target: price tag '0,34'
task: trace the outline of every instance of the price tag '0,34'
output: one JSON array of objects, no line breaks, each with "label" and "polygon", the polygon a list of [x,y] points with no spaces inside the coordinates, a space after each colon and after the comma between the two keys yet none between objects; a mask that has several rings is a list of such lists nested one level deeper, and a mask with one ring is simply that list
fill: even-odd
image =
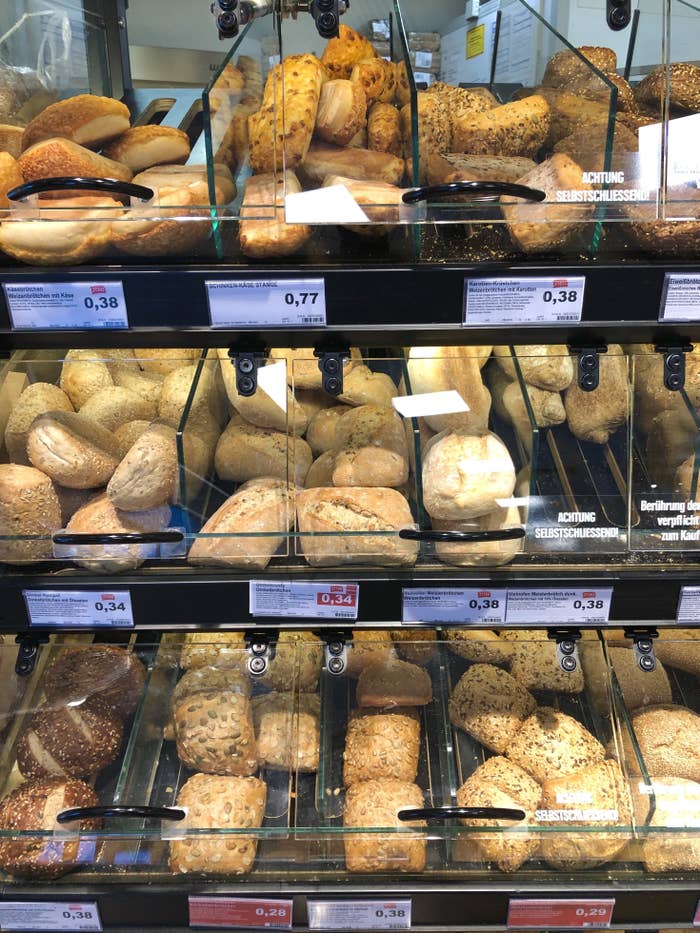
[{"label": "price tag '0,34'", "polygon": [[352,900],[324,901],[308,900],[307,904],[309,929],[322,930],[392,930],[409,929],[411,925],[411,900],[387,901]]},{"label": "price tag '0,34'", "polygon": [[198,927],[289,929],[292,925],[293,901],[289,899],[240,898],[190,895],[189,900],[189,926]]},{"label": "price tag '0,34'", "polygon": [[568,624],[604,625],[608,624],[613,587],[592,589],[547,589],[531,590],[509,589],[507,611],[505,620],[507,624],[547,625]]},{"label": "price tag '0,34'", "polygon": [[249,612],[253,615],[306,618],[357,619],[359,598],[359,584],[305,583],[270,581],[249,581]]},{"label": "price tag '0,34'", "polygon": [[573,277],[474,278],[466,281],[464,301],[464,326],[475,326],[501,324],[576,323],[581,320],[585,283],[585,277]]},{"label": "price tag '0,34'", "polygon": [[86,930],[92,933],[100,933],[102,926],[96,902],[20,902],[2,901],[0,905],[0,931],[70,931],[70,933],[81,933]]},{"label": "price tag '0,34'", "polygon": [[134,623],[130,595],[130,591],[104,591],[44,590],[24,590],[23,594],[31,626],[39,626],[61,628],[103,627],[126,628],[133,627]]},{"label": "price tag '0,34'", "polygon": [[116,329],[129,327],[122,281],[86,282],[66,282],[7,284],[3,286],[10,313],[13,329]]},{"label": "price tag '0,34'", "polygon": [[326,325],[325,280],[317,279],[258,280],[248,279],[236,281],[215,280],[205,281],[212,327],[262,328],[267,327],[322,327]]},{"label": "price tag '0,34'", "polygon": [[509,929],[529,929],[608,928],[611,924],[615,902],[613,898],[599,899],[510,899],[507,923]]},{"label": "price tag '0,34'", "polygon": [[454,624],[500,624],[504,622],[506,613],[507,593],[505,589],[423,588],[405,588],[402,592],[402,624],[409,624],[443,622]]}]

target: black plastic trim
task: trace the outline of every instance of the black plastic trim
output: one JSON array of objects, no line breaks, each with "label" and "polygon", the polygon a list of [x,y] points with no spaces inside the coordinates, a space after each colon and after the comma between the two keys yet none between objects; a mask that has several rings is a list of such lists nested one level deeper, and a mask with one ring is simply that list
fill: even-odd
[{"label": "black plastic trim", "polygon": [[403,203],[412,204],[427,200],[460,194],[469,194],[474,196],[471,200],[492,200],[502,195],[514,196],[530,201],[540,202],[546,200],[546,192],[517,184],[501,182],[475,181],[458,181],[420,187],[407,192],[402,197]]},{"label": "black plastic trim", "polygon": [[119,819],[124,818],[157,819],[175,821],[185,820],[186,814],[184,810],[177,808],[146,806],[123,806],[109,806],[77,807],[64,810],[57,815],[56,819],[59,824],[91,819]]},{"label": "black plastic trim", "polygon": [[398,811],[397,817],[401,822],[432,819],[438,820],[457,819],[497,819],[519,821],[525,820],[526,813],[520,809],[496,807],[453,807],[445,806],[443,807],[411,808]]},{"label": "black plastic trim", "polygon": [[526,533],[523,527],[509,529],[474,531],[445,531],[401,529],[398,536],[403,539],[427,542],[485,542],[515,540],[524,538]]},{"label": "black plastic trim", "polygon": [[128,197],[134,197],[147,202],[154,197],[154,191],[148,187],[114,179],[96,178],[77,176],[61,176],[59,177],[37,179],[23,184],[12,189],[7,193],[7,197],[10,201],[17,202],[38,194],[61,191],[84,190],[93,191],[98,190],[107,194],[115,194]]}]

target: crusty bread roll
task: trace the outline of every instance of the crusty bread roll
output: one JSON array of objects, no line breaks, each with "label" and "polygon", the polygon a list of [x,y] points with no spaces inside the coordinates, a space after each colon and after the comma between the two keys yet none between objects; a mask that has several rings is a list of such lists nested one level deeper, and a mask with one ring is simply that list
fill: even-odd
[{"label": "crusty bread roll", "polygon": [[332,407],[321,409],[310,419],[306,435],[306,440],[312,451],[316,456],[332,450],[335,446],[335,429],[340,418],[353,408],[345,405],[336,405]]},{"label": "crusty bread roll", "polygon": [[350,78],[355,63],[377,56],[370,41],[350,27],[341,23],[338,36],[330,39],[326,44],[321,60],[329,75],[333,78]]},{"label": "crusty bread roll", "polygon": [[509,661],[512,653],[512,647],[498,633],[487,630],[477,631],[466,628],[447,628],[445,632],[447,639],[447,646],[450,651],[470,661],[480,662],[490,664],[504,664]]},{"label": "crusty bread roll", "polygon": [[220,479],[241,482],[263,476],[275,477],[302,486],[313,459],[309,445],[301,438],[287,433],[259,427],[248,422],[236,414],[230,421],[218,442],[215,455],[215,468]]},{"label": "crusty bread roll", "polygon": [[[544,428],[564,423],[566,419],[566,414],[561,396],[558,392],[553,392],[526,385],[525,393],[518,382],[512,382],[504,389],[503,404],[508,414],[508,418],[514,426],[525,448],[529,451],[532,440],[533,426]],[[532,416],[528,410],[524,394],[527,393]]]},{"label": "crusty bread roll", "polygon": [[[218,669],[238,671],[245,669],[247,656],[244,632],[215,630],[210,632],[191,632],[184,635],[179,662],[182,669],[186,671],[208,667],[214,667]],[[236,677],[236,687],[231,689],[239,689]]]},{"label": "crusty bread roll", "polygon": [[207,185],[202,182],[183,187],[161,190],[157,207],[152,211],[138,207],[126,212],[112,227],[112,244],[121,251],[135,256],[165,256],[189,254],[197,250],[211,233],[210,211],[205,207],[209,200]]},{"label": "crusty bread roll", "polygon": [[452,724],[464,730],[488,748],[500,754],[505,753],[514,737],[530,714],[535,710],[536,702],[526,689],[505,671],[489,664],[473,664],[455,686],[449,700],[449,714]]},{"label": "crusty bread roll", "polygon": [[574,718],[553,708],[544,706],[539,708],[523,722],[521,729],[513,737],[505,753],[509,759],[519,765],[540,783],[552,779],[572,774],[605,758],[605,749],[589,731]]},{"label": "crusty bread roll", "polygon": [[[526,813],[523,821],[495,819],[461,819],[461,824],[475,828],[482,827],[491,828],[491,832],[477,833],[473,831],[457,840],[455,861],[482,861],[495,862],[499,869],[506,872],[517,871],[538,849],[538,840],[535,833],[528,833],[525,828],[534,821],[534,809],[504,790],[477,777],[478,771],[457,790],[456,801],[458,806],[488,808],[495,807],[522,810]],[[505,832],[494,832],[493,827],[502,827]],[[513,829],[517,832],[509,833],[507,829]]]},{"label": "crusty bread roll", "polygon": [[313,418],[321,411],[335,406],[335,398],[318,389],[301,389],[297,388],[294,393],[297,403],[301,405],[306,415],[309,425]]},{"label": "crusty bread roll", "polygon": [[23,184],[24,180],[19,164],[13,156],[7,152],[0,151],[0,209],[6,209],[9,205],[9,201],[7,198],[7,193],[14,188]]},{"label": "crusty bread roll", "polygon": [[603,444],[607,443],[611,434],[627,421],[629,409],[629,388],[627,358],[623,355],[621,346],[613,344],[608,347],[608,353],[601,356],[599,360],[599,384],[597,389],[592,392],[585,392],[579,388],[577,380],[573,382],[565,392],[564,401],[569,428],[574,435],[582,440]]},{"label": "crusty bread roll", "polygon": [[298,251],[307,241],[312,230],[307,224],[286,224],[284,200],[286,195],[301,192],[301,186],[293,171],[286,171],[279,174],[268,173],[249,177],[245,184],[239,227],[239,239],[242,252],[252,258],[263,258],[289,255]]},{"label": "crusty bread roll", "polygon": [[402,155],[403,148],[400,113],[393,104],[378,101],[373,103],[368,113],[367,128],[367,149],[385,152],[397,157]]},{"label": "crusty bread roll", "polygon": [[[657,658],[655,670],[651,671],[643,671],[640,667],[634,651],[630,647],[607,647],[608,657],[623,696],[625,707],[630,711],[649,706],[672,704],[672,693],[668,675],[663,665]],[[605,715],[609,715],[610,705],[610,693],[608,668],[600,654],[584,651],[582,656],[587,692],[597,709]]]},{"label": "crusty bread roll", "polygon": [[542,146],[548,134],[550,118],[548,102],[537,94],[521,100],[479,113],[465,113],[454,121],[451,146],[443,150],[480,155],[524,156],[532,159]]},{"label": "crusty bread roll", "polygon": [[527,158],[516,156],[486,155],[473,155],[447,152],[441,153],[434,152],[429,155],[426,166],[426,177],[429,184],[440,184],[461,181],[498,181],[513,183],[535,167],[535,162]]},{"label": "crusty bread roll", "polygon": [[390,633],[398,654],[403,658],[415,664],[426,665],[436,656],[438,648],[437,641],[437,634],[434,629],[410,628],[392,629]]},{"label": "crusty bread roll", "polygon": [[365,708],[382,708],[425,706],[433,700],[431,677],[423,668],[410,662],[395,658],[366,665],[360,673],[356,689],[357,706]]},{"label": "crusty bread roll", "polygon": [[386,235],[390,229],[383,225],[399,223],[400,218],[400,208],[405,189],[384,182],[372,181],[361,181],[339,175],[328,175],[323,183],[323,188],[341,185],[347,190],[355,201],[364,211],[371,223],[343,224],[343,226],[357,234],[374,237]]},{"label": "crusty bread roll", "polygon": [[423,486],[425,507],[432,518],[460,521],[479,517],[493,511],[514,493],[515,481],[515,471],[511,457],[505,445],[493,434],[478,436],[450,433],[438,435],[425,455],[423,463]]},{"label": "crusty bread roll", "polygon": [[393,710],[371,709],[355,709],[350,712],[343,756],[343,782],[347,788],[362,781],[376,779],[387,779],[412,781],[416,779],[420,750],[420,720],[416,710],[407,707]]},{"label": "crusty bread roll", "polygon": [[157,411],[164,380],[164,377],[158,374],[142,371],[137,364],[109,363],[108,367],[115,386],[125,389],[136,395],[153,410],[153,415],[149,417],[155,418]]},{"label": "crusty bread roll", "polygon": [[150,422],[146,421],[139,420],[124,423],[114,431],[114,437],[117,444],[120,460],[123,458],[136,441],[150,426]]},{"label": "crusty bread roll", "polygon": [[175,429],[161,422],[155,422],[138,436],[117,467],[107,486],[107,494],[116,508],[128,511],[137,511],[154,508],[176,500],[179,480],[177,442]]},{"label": "crusty bread roll", "polygon": [[299,172],[311,186],[321,186],[328,175],[337,175],[361,181],[376,181],[398,186],[403,178],[405,165],[403,159],[394,156],[387,152],[379,152],[366,149],[336,147],[325,143],[312,143],[303,161],[299,167]]},{"label": "crusty bread roll", "polygon": [[25,149],[19,159],[18,163],[25,181],[66,176],[76,176],[93,177],[131,181],[133,173],[126,165],[104,157],[68,139],[55,137],[45,139]]},{"label": "crusty bread roll", "polygon": [[385,373],[372,371],[367,365],[356,365],[344,379],[343,392],[337,397],[338,401],[354,406],[373,404],[391,406],[393,398],[397,397],[398,393],[396,386],[391,377]]},{"label": "crusty bread roll", "polygon": [[425,826],[424,821],[400,821],[397,814],[400,810],[408,808],[420,808],[424,807],[423,792],[416,784],[390,779],[373,779],[353,784],[347,791],[343,826],[351,829],[361,827],[390,829],[388,836],[376,833],[366,834],[351,832],[344,835],[346,865],[347,871],[364,873],[405,872],[412,873],[424,871],[426,862],[426,833],[397,832],[397,827],[406,830]]},{"label": "crusty bread roll", "polygon": [[350,677],[359,677],[364,668],[374,663],[387,663],[396,656],[390,634],[387,630],[356,629],[353,633],[352,642],[348,644],[346,674]]},{"label": "crusty bread roll", "polygon": [[[580,664],[574,672],[563,671],[557,656],[556,643],[548,637],[545,630],[516,630],[504,630],[500,636],[511,643],[510,670],[511,675],[529,690],[550,691],[560,694],[581,694],[584,689],[584,677]],[[588,650],[588,656],[593,657],[593,651]],[[602,659],[602,653],[597,651],[598,655]]]},{"label": "crusty bread roll", "polygon": [[22,150],[22,140],[24,132],[24,127],[4,123],[0,123],[0,151],[9,155],[18,160]]},{"label": "crusty bread roll", "polygon": [[313,772],[318,769],[320,737],[320,695],[313,693],[272,692],[255,697],[252,703],[258,755],[261,767],[290,772]]},{"label": "crusty bread roll", "polygon": [[483,383],[480,370],[481,358],[477,351],[470,347],[413,347],[409,349],[408,370],[412,395],[455,390],[468,406],[468,411],[437,415],[426,414],[423,419],[432,430],[438,432],[448,430],[483,436],[488,429],[488,422],[491,403],[490,395]]},{"label": "crusty bread roll", "polygon": [[115,431],[119,426],[129,421],[140,420],[152,421],[156,416],[157,407],[154,399],[148,400],[128,389],[114,385],[106,387],[93,394],[80,409],[80,413],[111,432]]},{"label": "crusty bread roll", "polygon": [[21,394],[12,409],[6,425],[4,439],[9,460],[18,464],[30,465],[27,453],[27,440],[29,428],[36,417],[47,412],[56,410],[73,411],[73,407],[67,395],[58,387],[48,383],[38,382],[29,385]]},{"label": "crusty bread roll", "polygon": [[156,165],[171,163],[185,163],[190,154],[190,144],[188,134],[177,128],[157,124],[138,126],[128,129],[102,150],[103,156],[127,165],[134,174]]},{"label": "crusty bread roll", "polygon": [[408,480],[408,458],[405,433],[401,418],[393,408],[375,405],[367,405],[354,408],[340,416],[335,425],[335,453],[332,471],[333,484],[337,486],[363,486],[396,487],[401,486]]},{"label": "crusty bread roll", "polygon": [[[269,360],[274,361],[284,360],[287,368],[287,383],[295,389],[322,389],[322,375],[319,366],[319,360],[314,354],[314,347],[306,348],[271,348],[269,354]],[[351,348],[350,357],[345,359],[343,363],[343,375],[346,376],[362,358],[361,352],[356,348]],[[330,405],[334,404],[331,396]]]},{"label": "crusty bread roll", "polygon": [[[418,543],[397,537],[399,529],[413,526],[413,519],[406,499],[396,490],[387,488],[335,487],[305,490],[297,494],[297,510],[301,549],[306,560],[313,566],[329,566],[346,563],[385,566],[409,566],[415,563],[418,555]],[[355,533],[336,536],[338,531]]]},{"label": "crusty bread roll", "polygon": [[214,378],[210,370],[206,367],[199,370],[198,365],[180,366],[167,374],[164,380],[158,406],[158,416],[174,427],[178,427],[189,404],[187,423],[188,428],[197,429],[199,422],[213,419],[218,422],[218,397]]},{"label": "crusty bread roll", "polygon": [[[660,774],[693,781],[700,781],[700,745],[698,738],[700,731],[700,715],[684,707],[670,704],[666,704],[637,710],[632,717],[632,725],[636,745],[639,749],[644,766],[649,774]],[[641,769],[629,732],[623,729],[620,753],[624,755],[627,766],[632,774],[641,774]],[[618,750],[611,747],[610,752],[617,756]]]},{"label": "crusty bread roll", "polygon": [[226,349],[219,349],[218,353],[224,385],[229,401],[235,410],[247,421],[260,427],[301,435],[305,432],[308,422],[303,407],[297,403],[291,390],[287,388],[286,409],[282,408],[278,403],[259,386],[253,396],[247,397],[240,394],[237,389],[235,369]]},{"label": "crusty bread roll", "polygon": [[343,79],[329,80],[322,86],[316,117],[315,132],[317,136],[329,143],[343,146],[347,145],[366,123],[367,115],[367,97],[361,84]]},{"label": "crusty bread roll", "polygon": [[[34,118],[25,129],[22,142],[24,152],[38,142],[54,137],[61,137],[88,148],[98,148],[128,130],[130,125],[130,115],[127,106],[115,99],[91,94],[85,94],[71,97],[49,105]],[[62,174],[77,174],[71,172]]]},{"label": "crusty bread roll", "polygon": [[315,459],[308,470],[304,484],[306,488],[328,487],[333,486],[333,472],[335,461],[335,450],[328,450]]},{"label": "crusty bread roll", "polygon": [[615,51],[607,47],[587,46],[581,46],[575,51],[563,50],[556,53],[550,58],[546,68],[542,83],[547,86],[556,87],[567,85],[578,79],[585,78],[592,74],[591,65],[599,71],[614,73],[617,67],[617,57]]},{"label": "crusty bread roll", "polygon": [[[486,542],[435,542],[435,555],[444,562],[456,566],[499,566],[510,562],[523,548],[523,538],[510,540]],[[437,531],[488,531],[521,528],[521,520],[517,506],[499,507],[492,512],[471,521],[460,522],[432,519],[433,529]]]},{"label": "crusty bread roll", "polygon": [[36,417],[29,430],[27,440],[27,454],[30,462],[56,482],[70,488],[86,489],[105,485],[119,464],[117,446],[111,433],[88,418],[77,413],[65,411],[51,411]]},{"label": "crusty bread roll", "polygon": [[[562,391],[570,386],[574,373],[574,363],[568,348],[563,345],[549,344],[551,345],[519,345],[514,348],[521,375],[525,382],[540,389],[552,392]],[[496,362],[510,380],[516,380],[517,376],[510,346],[493,346],[493,354]]]},{"label": "crusty bread roll", "polygon": [[166,376],[178,369],[192,364],[198,360],[201,355],[200,349],[186,348],[145,348],[138,351],[139,366],[146,372]]},{"label": "crusty bread roll", "polygon": [[43,472],[30,466],[15,464],[0,464],[0,561],[13,564],[46,559],[52,556],[51,534],[61,527],[61,508],[52,482]]},{"label": "crusty bread roll", "polygon": [[[145,186],[156,190],[197,186],[204,182],[208,186],[208,169],[206,165],[198,165],[160,164],[134,175],[133,183]],[[237,190],[231,171],[225,164],[213,163],[213,171],[216,200],[216,204],[227,204],[235,199]]]},{"label": "crusty bread roll", "polygon": [[285,533],[293,526],[294,514],[291,487],[281,480],[270,478],[258,478],[242,485],[205,523],[190,550],[188,559],[191,564],[199,565],[220,566],[256,570],[264,570],[283,541]]}]

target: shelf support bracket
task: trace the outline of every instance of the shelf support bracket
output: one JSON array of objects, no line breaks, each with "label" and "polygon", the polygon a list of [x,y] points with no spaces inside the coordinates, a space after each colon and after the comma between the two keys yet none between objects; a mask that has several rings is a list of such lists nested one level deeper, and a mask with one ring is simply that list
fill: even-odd
[{"label": "shelf support bracket", "polygon": [[656,669],[656,661],[653,644],[653,640],[658,638],[658,630],[651,626],[631,626],[623,628],[625,636],[632,639],[636,662],[642,671],[650,673]]},{"label": "shelf support bracket", "polygon": [[569,350],[576,355],[578,360],[577,373],[578,386],[582,391],[589,392],[595,391],[599,385],[599,377],[600,367],[599,354],[607,352],[607,345],[594,345],[580,346],[570,345]]},{"label": "shelf support bracket", "polygon": [[15,666],[15,673],[22,678],[31,675],[34,671],[39,654],[41,645],[48,643],[49,639],[47,635],[46,636],[22,634],[16,636],[15,641],[18,646],[18,651]]},{"label": "shelf support bracket", "polygon": [[676,392],[682,390],[685,385],[685,379],[686,367],[685,354],[691,352],[693,348],[690,343],[679,342],[675,344],[655,344],[656,352],[663,354],[664,370],[663,369],[664,386],[667,390]]},{"label": "shelf support bracket", "polygon": [[332,396],[340,396],[343,392],[343,369],[345,360],[350,359],[350,351],[348,347],[340,348],[322,348],[314,350],[314,354],[318,359],[318,366],[322,375],[322,390]]},{"label": "shelf support bracket", "polygon": [[345,630],[323,630],[322,637],[324,641],[324,663],[328,673],[334,676],[339,676],[343,674],[347,667],[347,656],[348,646],[352,641],[352,632]]},{"label": "shelf support bracket", "polygon": [[552,640],[556,641],[556,650],[557,662],[561,669],[566,673],[572,674],[580,667],[580,661],[577,642],[581,639],[581,631],[575,628],[559,627],[547,629],[548,638]]},{"label": "shelf support bracket", "polygon": [[278,632],[265,630],[245,632],[246,649],[248,653],[247,670],[252,676],[259,677],[268,672],[269,666],[275,655],[275,644],[278,638]]}]

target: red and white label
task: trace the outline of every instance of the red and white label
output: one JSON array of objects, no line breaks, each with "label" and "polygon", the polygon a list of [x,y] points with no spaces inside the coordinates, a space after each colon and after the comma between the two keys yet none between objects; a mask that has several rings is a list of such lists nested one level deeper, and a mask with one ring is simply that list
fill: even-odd
[{"label": "red and white label", "polygon": [[426,588],[405,588],[402,592],[402,624],[415,624],[439,622],[449,623],[453,625],[495,625],[504,623],[506,611],[507,593],[506,589]]},{"label": "red and white label", "polygon": [[311,930],[351,931],[368,930],[373,931],[410,929],[412,901],[407,899],[396,901],[344,900],[307,900],[308,925]]},{"label": "red and white label", "polygon": [[523,929],[541,929],[552,928],[563,929],[610,928],[615,902],[614,898],[606,899],[510,899],[507,923],[508,928]]},{"label": "red and white label", "polygon": [[189,926],[194,927],[229,927],[283,929],[291,929],[293,900],[218,897],[210,896],[189,896]]},{"label": "red and white label", "polygon": [[320,618],[356,620],[358,615],[359,591],[359,584],[307,583],[272,581],[249,581],[249,611],[252,616],[272,616],[306,618]]}]

